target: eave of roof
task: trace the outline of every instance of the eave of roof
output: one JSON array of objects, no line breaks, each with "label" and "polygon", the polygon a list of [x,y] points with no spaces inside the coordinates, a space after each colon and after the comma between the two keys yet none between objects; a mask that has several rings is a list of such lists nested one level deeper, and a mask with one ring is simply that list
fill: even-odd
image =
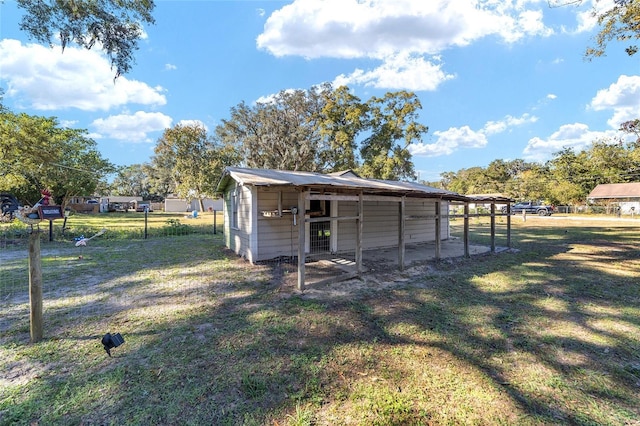
[{"label": "eave of roof", "polygon": [[468,198],[456,193],[412,182],[391,181],[361,178],[350,174],[336,175],[323,174],[310,172],[286,171],[266,169],[253,169],[233,167],[227,167],[218,186],[219,191],[225,190],[231,178],[243,185],[266,186],[282,186],[305,187],[312,189],[322,189],[331,188],[335,190],[363,191],[368,194],[402,195],[464,201]]}]

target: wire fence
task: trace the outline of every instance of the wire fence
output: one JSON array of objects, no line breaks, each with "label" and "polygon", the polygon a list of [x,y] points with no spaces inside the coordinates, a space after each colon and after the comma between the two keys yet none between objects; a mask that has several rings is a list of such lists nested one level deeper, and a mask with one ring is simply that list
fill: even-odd
[{"label": "wire fence", "polygon": [[[159,262],[170,264],[172,258],[177,259],[181,256],[171,256],[172,251],[188,252],[194,241],[200,244],[203,239],[221,244],[223,229],[222,215],[209,213],[196,217],[192,215],[145,214],[141,213],[84,215],[77,215],[53,221],[43,221],[33,227],[16,220],[0,224],[0,321],[0,335],[29,332],[29,287],[30,236],[36,233],[40,242],[45,315],[72,320],[95,315],[97,303],[87,303],[96,293],[96,287],[119,275],[126,277],[133,271],[147,267],[163,267]],[[159,249],[169,252],[160,261],[155,255]]]}]

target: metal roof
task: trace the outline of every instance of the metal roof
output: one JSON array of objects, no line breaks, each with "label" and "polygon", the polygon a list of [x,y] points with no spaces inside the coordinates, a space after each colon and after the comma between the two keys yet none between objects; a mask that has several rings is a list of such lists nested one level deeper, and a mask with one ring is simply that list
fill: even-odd
[{"label": "metal roof", "polygon": [[412,182],[393,181],[361,178],[352,173],[336,174],[324,174],[311,172],[289,171],[266,169],[256,169],[233,167],[227,167],[218,186],[219,191],[225,190],[231,178],[242,185],[265,186],[281,186],[304,187],[317,190],[354,191],[362,191],[367,194],[392,195],[404,195],[425,198],[440,198],[450,200],[467,200],[467,197],[457,193]]},{"label": "metal roof", "polygon": [[599,199],[608,199],[631,198],[640,198],[640,182],[634,182],[632,183],[600,184],[595,187],[588,196],[588,198]]}]

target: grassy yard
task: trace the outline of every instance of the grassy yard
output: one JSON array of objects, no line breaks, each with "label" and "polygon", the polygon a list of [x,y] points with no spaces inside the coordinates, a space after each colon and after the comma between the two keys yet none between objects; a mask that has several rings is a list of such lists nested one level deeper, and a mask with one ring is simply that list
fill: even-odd
[{"label": "grassy yard", "polygon": [[[640,425],[640,221],[587,221],[533,217],[524,222],[513,219],[513,251],[464,259],[444,260],[409,269],[382,286],[359,285],[348,296],[319,290],[298,295],[282,278],[280,265],[251,266],[223,248],[221,235],[195,233],[150,239],[98,238],[83,248],[65,241],[42,244],[45,288],[45,340],[30,345],[25,247],[0,249],[0,425],[138,424],[290,425],[521,424]],[[105,332],[121,332],[127,342],[107,357],[99,342]],[[487,239],[488,224],[473,219],[472,240]],[[100,223],[81,225],[90,231],[116,225]]]}]

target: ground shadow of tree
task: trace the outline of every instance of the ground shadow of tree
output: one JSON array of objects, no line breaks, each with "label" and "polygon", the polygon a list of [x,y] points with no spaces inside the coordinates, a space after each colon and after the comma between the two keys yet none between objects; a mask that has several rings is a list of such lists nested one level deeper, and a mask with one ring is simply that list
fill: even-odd
[{"label": "ground shadow of tree", "polygon": [[[116,423],[173,424],[185,421],[197,424],[261,424],[286,420],[300,404],[312,407],[317,422],[328,424],[327,405],[351,404],[362,375],[384,372],[386,378],[411,374],[406,365],[393,365],[393,353],[409,347],[449,356],[483,375],[498,391],[507,395],[517,409],[513,417],[503,417],[537,423],[593,424],[599,421],[586,407],[552,399],[555,393],[522,386],[517,362],[532,361],[559,386],[582,381],[576,392],[615,407],[621,418],[638,414],[638,341],[629,331],[639,329],[637,276],[617,276],[600,265],[638,260],[637,249],[629,242],[613,243],[615,250],[582,254],[581,260],[562,257],[582,245],[604,245],[590,233],[556,232],[541,246],[539,234],[521,235],[520,252],[451,261],[432,262],[426,273],[405,276],[395,285],[382,290],[367,286],[345,296],[295,294],[284,289],[278,272],[263,266],[243,275],[238,270],[249,266],[229,255],[228,270],[193,271],[189,266],[206,260],[193,255],[177,256],[173,266],[184,265],[184,288],[143,287],[149,283],[126,279],[126,274],[104,280],[110,288],[95,288],[96,293],[121,292],[119,298],[95,300],[103,307],[87,311],[88,316],[74,321],[90,321],[94,327],[118,325],[128,342],[109,360],[97,343],[74,347],[72,343],[101,334],[86,334],[87,328],[59,323],[55,337],[41,344],[51,352],[46,363],[51,374],[40,372],[26,398],[14,398],[20,403],[0,417],[0,424],[9,419],[94,424]],[[414,399],[411,412],[378,412],[388,424],[437,419],[436,412],[422,411]],[[50,401],[51,412],[34,414],[29,408],[44,400]],[[497,272],[508,278],[492,287],[486,284]],[[81,409],[65,402],[83,395],[86,403]],[[533,329],[527,324],[543,324],[546,317],[550,333]],[[622,380],[614,388],[606,380],[589,382],[590,377]],[[625,323],[629,328],[602,327],[606,321]],[[54,315],[67,316],[74,308],[61,306]],[[136,261],[141,269],[152,260],[140,254]],[[15,344],[24,338],[24,331],[8,343]],[[174,316],[177,304],[187,315]],[[486,317],[478,319],[469,313],[484,312]],[[90,358],[90,362],[73,361],[80,357]],[[57,352],[56,346],[68,349],[67,353]],[[153,311],[167,309],[165,317]],[[155,320],[145,322],[145,312]]]}]

